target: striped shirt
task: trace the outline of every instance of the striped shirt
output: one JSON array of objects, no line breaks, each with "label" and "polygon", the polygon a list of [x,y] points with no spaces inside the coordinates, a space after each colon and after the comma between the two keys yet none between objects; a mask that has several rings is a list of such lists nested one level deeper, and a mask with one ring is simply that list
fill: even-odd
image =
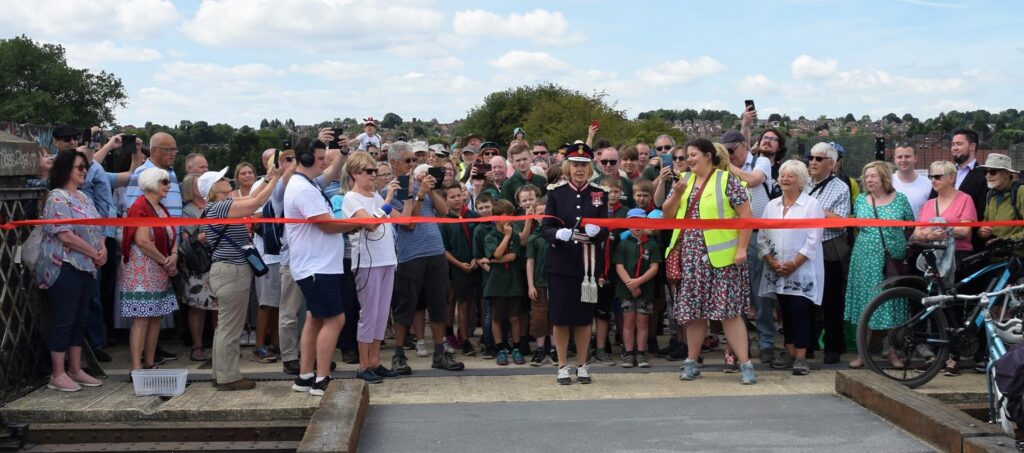
[{"label": "striped shirt", "polygon": [[[214,262],[224,262],[237,265],[248,264],[240,247],[251,244],[247,228],[244,224],[221,225],[203,225],[207,244],[211,247],[217,246],[213,249],[212,258]],[[227,219],[233,200],[227,199],[210,204],[205,208],[206,217],[212,219]],[[224,237],[218,242],[221,230],[227,227]]]}]

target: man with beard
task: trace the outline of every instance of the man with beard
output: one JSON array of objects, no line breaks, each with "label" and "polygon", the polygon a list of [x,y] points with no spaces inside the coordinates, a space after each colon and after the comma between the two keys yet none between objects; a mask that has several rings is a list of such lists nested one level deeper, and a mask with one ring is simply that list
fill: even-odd
[{"label": "man with beard", "polygon": [[[956,189],[966,193],[971,197],[977,211],[977,218],[983,219],[986,205],[986,195],[988,191],[986,179],[986,170],[978,165],[976,158],[977,148],[979,141],[978,134],[973,130],[962,128],[953,130],[951,144],[951,157],[957,167]],[[984,250],[984,241],[979,236],[976,228],[972,241],[975,250]]]}]

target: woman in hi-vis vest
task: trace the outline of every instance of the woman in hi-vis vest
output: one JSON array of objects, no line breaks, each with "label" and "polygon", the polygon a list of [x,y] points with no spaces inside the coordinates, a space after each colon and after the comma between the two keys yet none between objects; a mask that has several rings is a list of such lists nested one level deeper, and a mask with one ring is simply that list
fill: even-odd
[{"label": "woman in hi-vis vest", "polygon": [[[698,359],[708,320],[721,320],[726,336],[740,364],[741,384],[752,384],[756,382],[753,365],[749,360],[747,332],[741,316],[746,308],[749,283],[746,252],[750,237],[750,230],[707,230],[688,229],[674,231],[667,251],[666,265],[670,279],[679,278],[674,307],[675,318],[681,324],[685,324],[688,350],[679,379],[691,380],[701,375]],[[682,174],[674,184],[663,206],[666,217],[681,219],[717,219],[752,218],[747,190],[737,178],[718,168],[722,159],[711,142],[705,139],[695,139],[686,144],[690,172]]]}]

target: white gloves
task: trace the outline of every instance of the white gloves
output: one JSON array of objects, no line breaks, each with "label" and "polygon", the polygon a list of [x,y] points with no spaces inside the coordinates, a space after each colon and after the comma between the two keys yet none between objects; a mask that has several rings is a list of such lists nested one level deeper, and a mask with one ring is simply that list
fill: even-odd
[{"label": "white gloves", "polygon": [[566,242],[570,242],[572,235],[572,231],[567,228],[562,228],[557,230],[555,235],[556,239]]},{"label": "white gloves", "polygon": [[587,224],[584,228],[587,235],[592,238],[596,236],[600,231],[600,227],[596,225],[591,224]]}]

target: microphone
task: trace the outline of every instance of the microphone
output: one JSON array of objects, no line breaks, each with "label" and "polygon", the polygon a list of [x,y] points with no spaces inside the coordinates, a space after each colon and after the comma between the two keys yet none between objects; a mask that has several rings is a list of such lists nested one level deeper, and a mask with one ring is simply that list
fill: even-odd
[{"label": "microphone", "polygon": [[393,209],[391,205],[383,205],[383,206],[375,210],[373,214],[374,218],[388,218]]}]

